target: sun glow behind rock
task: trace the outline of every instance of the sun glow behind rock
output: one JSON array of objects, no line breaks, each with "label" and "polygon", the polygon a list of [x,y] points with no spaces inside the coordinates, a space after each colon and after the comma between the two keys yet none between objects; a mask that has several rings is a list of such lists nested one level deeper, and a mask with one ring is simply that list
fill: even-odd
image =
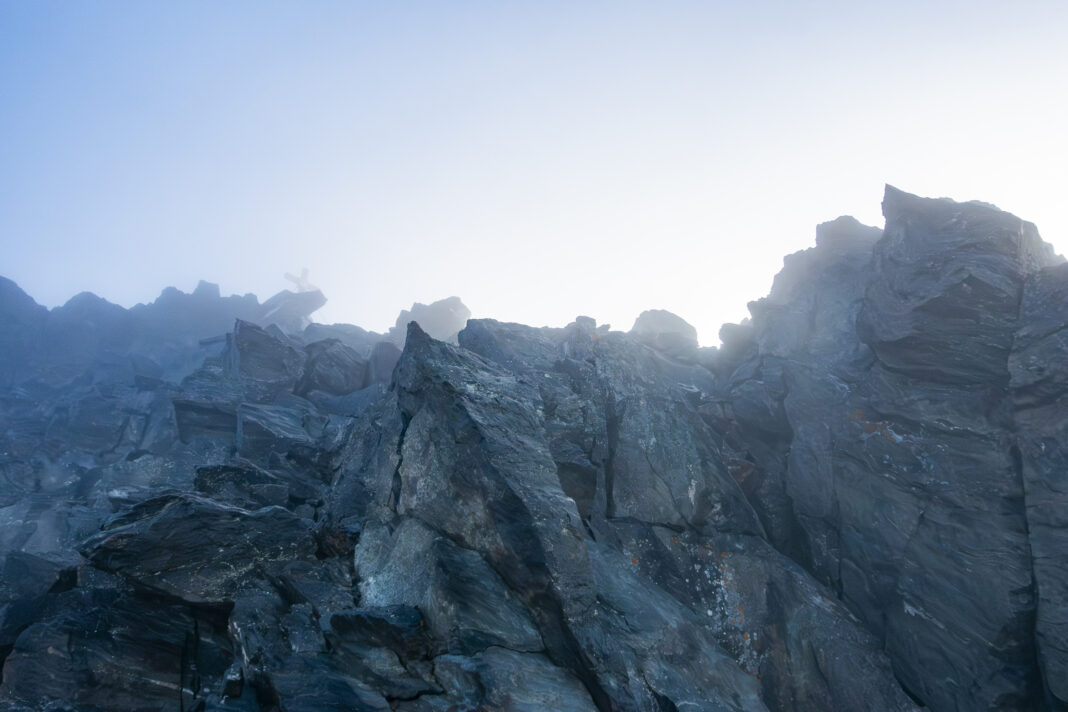
[{"label": "sun glow behind rock", "polygon": [[699,2],[655,9],[621,4],[378,8],[328,3],[308,8],[231,3],[225,6],[6,5],[0,54],[0,223],[2,271],[50,307],[85,289],[124,305],[151,300],[169,283],[190,291],[201,278],[264,298],[287,286],[281,275],[304,264],[331,301],[315,316],[385,331],[401,307],[458,294],[477,316],[560,326],[581,313],[626,330],[643,309],[667,308],[696,325],[702,343],[715,344],[720,323],[746,317],[746,303],[765,294],[784,254],[812,246],[815,225],[845,213],[877,226],[884,182],[923,195],[986,200],[1037,224],[1044,237],[1066,252],[1068,223],[1061,212],[1068,144],[1061,127],[1068,52],[1057,31],[1068,19],[1063,4],[900,4],[876,9],[824,3],[743,9]]}]

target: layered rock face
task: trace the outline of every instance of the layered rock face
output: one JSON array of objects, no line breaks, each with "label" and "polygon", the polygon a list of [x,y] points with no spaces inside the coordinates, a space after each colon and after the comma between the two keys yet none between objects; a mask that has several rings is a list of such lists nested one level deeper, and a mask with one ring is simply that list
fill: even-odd
[{"label": "layered rock face", "polygon": [[821,227],[817,248],[789,257],[769,297],[752,305],[754,317],[746,330],[734,330],[720,370],[725,413],[719,420],[764,520],[776,545],[789,552],[845,603],[882,642],[905,689],[932,708],[943,710],[1057,708],[1065,705],[1065,642],[1064,439],[1064,375],[1067,272],[1030,224],[983,204],[922,199],[888,188],[883,205],[887,223],[883,234],[840,221]]},{"label": "layered rock face", "polygon": [[[722,349],[699,349],[691,326],[668,312],[645,312],[628,335],[581,317],[561,330],[472,319],[450,342],[436,339],[415,321],[384,337],[346,326],[302,325],[308,306],[284,299],[239,312],[205,286],[193,295],[172,294],[166,319],[152,319],[156,305],[127,311],[90,297],[48,313],[9,282],[0,283],[3,490],[0,494],[0,707],[9,709],[356,710],[887,710],[1064,709],[1068,703],[1067,455],[1068,272],[1029,224],[983,204],[925,200],[888,188],[885,232],[843,218],[819,227],[817,247],[789,257],[768,298],[752,304],[753,320],[724,328]],[[452,337],[469,314],[457,299],[422,308],[439,337]]]}]

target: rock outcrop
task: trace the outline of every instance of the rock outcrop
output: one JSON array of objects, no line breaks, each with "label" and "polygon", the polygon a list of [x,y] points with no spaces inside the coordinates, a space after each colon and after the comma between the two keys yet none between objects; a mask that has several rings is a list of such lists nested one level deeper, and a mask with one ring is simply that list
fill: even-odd
[{"label": "rock outcrop", "polygon": [[1053,611],[1065,611],[1057,510],[1058,466],[1063,450],[1050,437],[1065,426],[1065,411],[1049,411],[1065,381],[1057,371],[1065,356],[1056,330],[1068,320],[1063,266],[1030,224],[985,204],[921,199],[888,187],[883,206],[888,224],[881,235],[855,225],[851,235],[836,225],[833,239],[789,258],[769,297],[755,304],[744,347],[734,344],[720,387],[725,409],[714,426],[726,432],[738,467],[745,470],[773,540],[837,595],[882,642],[905,689],[935,710],[1060,708],[1064,703],[1063,631]]},{"label": "rock outcrop", "polygon": [[684,360],[695,356],[699,348],[696,329],[682,318],[666,310],[648,310],[640,314],[629,334],[640,342],[646,344],[659,351],[667,352],[671,355]]},{"label": "rock outcrop", "polygon": [[403,313],[390,335],[302,322],[315,297],[222,298],[208,285],[127,311],[87,294],[49,312],[8,281],[0,281],[0,707],[5,709],[360,710],[907,710],[1068,709],[1068,455],[1068,272],[1031,225],[985,204],[927,200],[887,188],[884,231],[843,218],[818,227],[816,247],[789,257],[768,298],[752,303],[750,321],[724,327],[720,349],[699,349],[692,326],[666,311],[645,312],[626,335],[584,317],[558,330],[474,319],[457,299]]},{"label": "rock outcrop", "polygon": [[428,304],[414,303],[410,310],[402,310],[388,336],[391,341],[399,347],[404,347],[408,324],[416,320],[426,332],[437,339],[456,343],[458,332],[463,328],[472,314],[458,297],[454,296]]}]

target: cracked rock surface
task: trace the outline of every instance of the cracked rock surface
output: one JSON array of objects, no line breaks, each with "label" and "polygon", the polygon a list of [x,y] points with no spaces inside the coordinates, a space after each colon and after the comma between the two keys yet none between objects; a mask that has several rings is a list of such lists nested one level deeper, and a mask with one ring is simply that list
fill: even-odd
[{"label": "cracked rock surface", "polygon": [[844,218],[819,226],[816,247],[788,257],[769,297],[751,304],[752,320],[724,327],[720,349],[700,349],[687,322],[665,311],[646,311],[629,333],[614,332],[583,316],[564,328],[536,328],[469,317],[459,299],[413,308],[387,336],[344,325],[306,324],[322,294],[225,299],[204,283],[190,296],[170,289],[153,304],[125,310],[86,294],[51,312],[0,279],[0,710],[628,710],[1068,710],[1068,301],[1068,272],[1031,225],[985,204],[922,199],[887,187],[883,231]]}]

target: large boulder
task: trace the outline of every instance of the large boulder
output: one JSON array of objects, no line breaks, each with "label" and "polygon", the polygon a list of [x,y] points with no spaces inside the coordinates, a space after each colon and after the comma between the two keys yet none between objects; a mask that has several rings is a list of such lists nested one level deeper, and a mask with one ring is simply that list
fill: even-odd
[{"label": "large boulder", "polygon": [[294,391],[299,395],[305,395],[313,391],[320,391],[331,395],[342,396],[363,388],[368,383],[368,362],[354,350],[336,339],[328,339],[309,344],[305,347],[306,361],[301,379]]},{"label": "large boulder", "polygon": [[389,339],[398,346],[404,346],[409,322],[418,322],[422,330],[437,339],[455,343],[458,334],[472,314],[459,297],[453,296],[428,304],[414,303],[410,310],[402,310],[398,316],[394,327],[390,329]]},{"label": "large boulder", "polygon": [[666,310],[647,310],[640,314],[630,332],[631,336],[655,349],[676,357],[693,358],[696,354],[698,347],[697,330],[682,318]]}]

